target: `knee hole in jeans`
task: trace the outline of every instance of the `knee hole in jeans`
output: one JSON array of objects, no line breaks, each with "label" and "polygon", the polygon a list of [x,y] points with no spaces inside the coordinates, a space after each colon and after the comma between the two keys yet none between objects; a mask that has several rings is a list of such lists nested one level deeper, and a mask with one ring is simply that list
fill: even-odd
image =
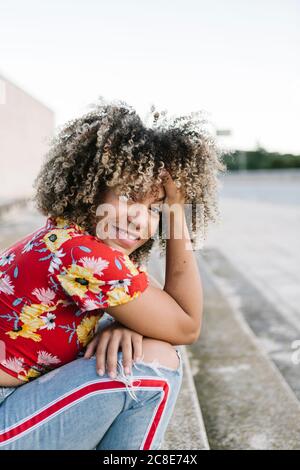
[{"label": "knee hole in jeans", "polygon": [[150,366],[155,361],[156,366],[168,369],[178,370],[180,366],[180,360],[174,347],[169,343],[163,341],[150,338],[143,338],[143,355],[142,360],[145,364],[149,363]]}]

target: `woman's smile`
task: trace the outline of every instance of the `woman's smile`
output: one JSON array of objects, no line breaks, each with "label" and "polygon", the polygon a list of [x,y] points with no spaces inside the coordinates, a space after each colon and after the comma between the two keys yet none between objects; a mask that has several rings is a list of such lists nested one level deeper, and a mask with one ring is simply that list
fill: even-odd
[{"label": "woman's smile", "polygon": [[135,245],[140,239],[140,237],[136,235],[133,235],[126,231],[127,230],[122,229],[119,227],[113,226],[114,231],[117,239],[119,239],[122,243],[129,247],[131,247]]}]

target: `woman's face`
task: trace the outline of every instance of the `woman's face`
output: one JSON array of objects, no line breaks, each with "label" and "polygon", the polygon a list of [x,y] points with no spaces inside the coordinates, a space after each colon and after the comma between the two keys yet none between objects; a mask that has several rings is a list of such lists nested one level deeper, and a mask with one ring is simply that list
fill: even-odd
[{"label": "woman's face", "polygon": [[96,236],[108,245],[119,250],[128,255],[147,242],[155,233],[158,227],[163,201],[166,195],[163,185],[157,185],[152,189],[156,189],[156,194],[151,190],[141,199],[138,195],[132,200],[128,199],[124,196],[119,194],[117,188],[108,188],[102,201],[98,207],[96,213],[98,221],[96,229]]}]

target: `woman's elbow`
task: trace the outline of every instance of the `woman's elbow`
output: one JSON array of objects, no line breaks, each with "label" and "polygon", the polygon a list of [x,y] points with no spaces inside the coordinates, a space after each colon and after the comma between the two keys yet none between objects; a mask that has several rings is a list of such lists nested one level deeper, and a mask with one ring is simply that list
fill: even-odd
[{"label": "woman's elbow", "polygon": [[197,342],[200,337],[201,329],[202,328],[197,329],[196,331],[192,332],[189,344],[193,344]]},{"label": "woman's elbow", "polygon": [[177,336],[179,337],[172,339],[174,340],[169,340],[170,344],[174,345],[175,346],[180,344],[181,345],[190,345],[194,343],[198,340],[200,336],[200,332],[201,328],[200,328],[192,330],[189,334],[185,334],[183,335],[181,334]]},{"label": "woman's elbow", "polygon": [[198,341],[200,337],[202,326],[202,316],[201,314],[201,319],[199,323],[193,328],[190,334],[190,340],[189,344],[192,344]]}]

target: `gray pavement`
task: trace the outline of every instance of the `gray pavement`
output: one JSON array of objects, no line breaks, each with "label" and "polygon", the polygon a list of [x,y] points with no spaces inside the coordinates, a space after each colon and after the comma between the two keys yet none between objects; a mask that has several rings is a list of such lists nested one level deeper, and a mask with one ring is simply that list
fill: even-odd
[{"label": "gray pavement", "polygon": [[[208,263],[203,256],[199,256],[199,266],[201,270],[205,295],[203,327],[199,341],[189,347],[189,357],[210,447],[211,449],[272,450],[300,449],[300,405],[295,395],[267,354],[230,297],[218,285]],[[211,250],[207,256],[212,257]]]}]

